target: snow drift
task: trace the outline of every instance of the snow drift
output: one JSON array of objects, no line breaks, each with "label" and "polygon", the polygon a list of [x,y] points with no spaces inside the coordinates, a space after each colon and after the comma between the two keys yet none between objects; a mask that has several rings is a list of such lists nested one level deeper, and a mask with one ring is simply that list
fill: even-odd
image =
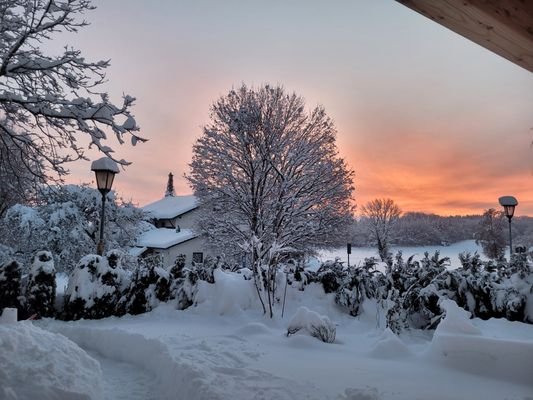
[{"label": "snow drift", "polygon": [[533,383],[533,342],[524,340],[518,337],[513,337],[512,323],[506,322],[506,328],[505,337],[487,336],[482,332],[491,332],[495,330],[481,329],[473,323],[485,325],[491,321],[469,320],[470,313],[458,307],[453,300],[443,300],[439,305],[446,311],[446,316],[436,329],[428,354],[431,359],[448,367],[472,373],[499,379],[503,379],[525,384]]},{"label": "snow drift", "polygon": [[102,375],[99,363],[90,357],[74,343],[62,335],[49,332],[35,326],[30,322],[19,322],[17,323],[0,323],[0,398],[4,400],[24,400],[28,399],[51,400],[102,400]]}]

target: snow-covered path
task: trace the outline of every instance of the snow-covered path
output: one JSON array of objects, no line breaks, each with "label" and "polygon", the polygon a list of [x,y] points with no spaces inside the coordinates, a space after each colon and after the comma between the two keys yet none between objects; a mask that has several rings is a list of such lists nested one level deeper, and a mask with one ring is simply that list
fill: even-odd
[{"label": "snow-covered path", "polygon": [[154,385],[155,379],[154,374],[133,364],[114,360],[105,356],[96,351],[84,349],[90,356],[99,362],[102,370],[104,381],[103,392],[104,390],[104,400],[158,400],[154,397],[155,389]]},{"label": "snow-covered path", "polygon": [[[533,387],[529,378],[533,360],[533,345],[531,341],[531,326],[507,321],[473,321],[486,331],[470,339],[452,329],[450,335],[444,331],[437,343],[423,332],[400,339],[371,326],[371,321],[338,316],[338,340],[333,344],[322,343],[311,337],[298,335],[287,338],[284,334],[284,321],[263,319],[252,312],[225,316],[208,315],[200,308],[179,312],[169,305],[160,307],[151,313],[138,316],[66,323],[50,320],[46,325],[52,330],[62,333],[84,348],[96,350],[107,383],[105,389],[108,399],[205,400],[327,400],[427,400],[457,400],[467,398],[483,398],[489,400],[518,400],[533,399]],[[453,353],[452,349],[466,344],[469,349]],[[125,388],[123,392],[115,392],[114,381]],[[128,382],[140,380],[137,386],[130,386]],[[469,319],[459,320],[462,324],[470,325]],[[101,353],[113,360],[101,359]]]}]

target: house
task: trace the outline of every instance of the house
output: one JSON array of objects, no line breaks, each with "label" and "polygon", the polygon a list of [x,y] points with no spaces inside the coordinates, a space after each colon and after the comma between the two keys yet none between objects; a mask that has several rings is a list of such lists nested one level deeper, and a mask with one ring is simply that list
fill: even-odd
[{"label": "house", "polygon": [[185,255],[186,265],[193,263],[203,263],[205,255],[205,243],[203,239],[194,229],[195,220],[199,212],[197,199],[194,195],[176,196],[173,187],[173,174],[169,173],[167,189],[163,198],[147,205],[142,208],[155,228],[142,234],[137,241],[137,246],[129,253],[138,256],[146,256],[154,254],[161,254],[165,268],[172,266],[179,255]]}]

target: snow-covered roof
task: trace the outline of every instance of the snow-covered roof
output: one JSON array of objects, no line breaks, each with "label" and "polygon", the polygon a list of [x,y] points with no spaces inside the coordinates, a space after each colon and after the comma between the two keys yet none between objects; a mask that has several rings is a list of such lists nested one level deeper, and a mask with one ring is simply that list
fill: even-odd
[{"label": "snow-covered roof", "polygon": [[169,219],[174,218],[198,207],[198,200],[196,196],[192,195],[185,196],[168,196],[147,205],[142,208],[144,212],[150,213],[151,216],[158,219]]},{"label": "snow-covered roof", "polygon": [[147,249],[147,247],[132,247],[128,249],[128,255],[135,257],[138,257],[142,255]]},{"label": "snow-covered roof", "polygon": [[174,229],[164,228],[160,228],[144,232],[139,238],[137,242],[137,246],[164,249],[166,249],[199,236],[189,229],[181,229],[180,233]]}]

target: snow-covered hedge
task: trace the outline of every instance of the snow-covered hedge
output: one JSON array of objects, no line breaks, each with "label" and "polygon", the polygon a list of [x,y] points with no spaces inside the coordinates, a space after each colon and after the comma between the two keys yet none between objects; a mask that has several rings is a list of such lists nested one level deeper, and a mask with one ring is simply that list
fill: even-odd
[{"label": "snow-covered hedge", "polygon": [[105,257],[94,255],[88,255],[82,258],[78,263],[69,278],[67,289],[65,293],[65,301],[63,317],[70,320],[71,319],[90,318],[94,319],[107,317],[115,314],[117,305],[122,295],[123,290],[129,283],[127,274],[122,267],[120,261],[120,255],[116,252],[112,251]]},{"label": "snow-covered hedge", "polygon": [[325,293],[335,292],[335,303],[352,316],[357,316],[361,311],[361,306],[365,299],[375,299],[384,310],[387,326],[395,332],[410,328],[427,329],[435,329],[444,314],[438,304],[443,299],[451,299],[474,316],[484,319],[493,318],[504,318],[514,321],[533,323],[533,266],[523,257],[514,257],[511,263],[482,262],[478,254],[460,254],[462,267],[454,270],[448,269],[449,259],[440,257],[437,251],[432,257],[428,253],[419,261],[414,261],[412,257],[405,260],[400,252],[386,265],[379,266],[375,259],[367,259],[361,267],[346,268],[338,263],[327,263],[321,266],[316,273],[308,273],[308,280],[322,283]]}]

